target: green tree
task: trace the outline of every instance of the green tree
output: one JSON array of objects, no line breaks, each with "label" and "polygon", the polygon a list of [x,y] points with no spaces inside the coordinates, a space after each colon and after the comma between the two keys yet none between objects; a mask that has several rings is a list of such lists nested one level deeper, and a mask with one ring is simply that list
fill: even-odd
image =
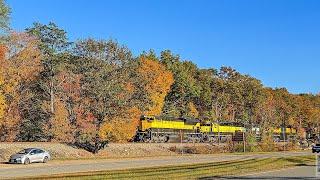
[{"label": "green tree", "polygon": [[182,62],[179,61],[179,56],[174,55],[169,51],[163,51],[161,54],[160,60],[167,68],[169,70],[174,74],[174,83],[171,87],[170,91],[166,98],[166,102],[164,108],[164,114],[175,116],[187,116],[189,107],[188,105],[191,101],[193,104],[195,100],[200,97],[201,89],[195,77],[198,71],[197,66],[190,61],[186,61]]},{"label": "green tree", "polygon": [[49,93],[50,99],[50,110],[51,114],[54,114],[54,106],[55,96],[56,82],[55,76],[58,74],[59,70],[63,65],[64,59],[64,54],[66,50],[70,44],[68,41],[67,36],[65,31],[61,29],[54,23],[51,22],[47,25],[38,23],[34,23],[32,27],[26,29],[27,33],[39,39],[39,48],[42,53],[42,62],[45,70],[41,73],[42,77],[43,83],[42,85],[45,91]]},{"label": "green tree", "polygon": [[[70,44],[68,41],[66,32],[58,27],[55,23],[50,22],[49,24],[34,23],[32,27],[26,29],[26,32],[30,35],[38,39],[38,47],[41,52],[41,62],[43,67],[43,71],[39,75],[37,80],[34,86],[35,88],[33,92],[38,99],[36,102],[40,104],[34,104],[35,108],[40,111],[30,111],[36,113],[45,115],[46,119],[42,119],[38,118],[38,120],[45,121],[48,126],[47,135],[48,141],[54,138],[51,129],[53,128],[53,124],[55,120],[55,116],[59,116],[58,115],[55,110],[56,105],[60,100],[58,96],[59,85],[62,83],[58,77],[59,73],[64,70],[65,70],[70,58],[70,53],[67,51]],[[59,112],[63,112],[60,109]]]},{"label": "green tree", "polygon": [[11,11],[11,10],[7,4],[6,5],[5,0],[0,0],[0,28],[1,30],[5,30],[5,31],[9,29],[9,22]]}]

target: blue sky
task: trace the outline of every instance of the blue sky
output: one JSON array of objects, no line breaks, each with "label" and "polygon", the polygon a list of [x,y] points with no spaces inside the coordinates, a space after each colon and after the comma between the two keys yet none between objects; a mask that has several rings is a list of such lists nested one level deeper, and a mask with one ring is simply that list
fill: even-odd
[{"label": "blue sky", "polygon": [[286,87],[291,93],[320,93],[320,1],[314,0],[211,0],[111,0],[28,0],[6,0],[12,10],[11,26],[16,30],[22,30],[32,25],[36,21],[43,23],[54,22],[67,31],[71,40],[91,37],[101,39],[113,38],[126,45],[137,55],[145,50],[153,49],[157,52],[168,49],[179,55],[185,60],[191,60],[200,67],[205,68],[211,67],[218,68],[223,65],[231,66],[242,73],[249,74],[261,80],[265,86],[274,87]]}]

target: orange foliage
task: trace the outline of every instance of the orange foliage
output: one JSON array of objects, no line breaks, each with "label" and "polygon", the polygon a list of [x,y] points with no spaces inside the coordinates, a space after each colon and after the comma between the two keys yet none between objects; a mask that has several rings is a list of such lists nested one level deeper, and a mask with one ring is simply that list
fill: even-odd
[{"label": "orange foliage", "polygon": [[79,138],[83,141],[92,140],[92,138],[94,138],[96,134],[96,124],[95,126],[96,119],[92,113],[90,112],[86,112],[84,108],[81,105],[75,108],[76,119],[76,123],[77,131],[80,132],[80,137],[76,137]]},{"label": "orange foliage", "polygon": [[66,94],[69,96],[73,99],[79,99],[81,95],[80,96],[81,82],[80,84],[81,79],[81,75],[73,74],[69,72],[61,71],[57,76],[58,81],[62,91],[65,92],[62,94]]},{"label": "orange foliage", "polygon": [[[6,141],[13,141],[18,131],[20,119],[20,115],[18,107],[21,100],[21,86],[23,83],[27,83],[32,80],[38,75],[41,70],[40,53],[39,49],[37,47],[37,42],[25,34],[12,33],[10,37],[9,41],[6,45],[6,47],[2,46],[0,48],[0,92],[0,123],[4,129],[1,129],[2,132],[6,132]],[[10,96],[10,101],[5,101],[5,96]]]},{"label": "orange foliage", "polygon": [[3,87],[4,83],[4,71],[3,73],[4,68],[2,66],[4,65],[5,55],[6,48],[5,47],[1,45],[0,48],[0,127],[2,124],[5,112],[6,107],[6,103],[5,96],[4,92],[1,87]]},{"label": "orange foliage", "polygon": [[164,104],[165,97],[169,91],[172,84],[173,84],[174,80],[173,74],[169,71],[161,64],[157,61],[148,59],[145,57],[141,57],[140,60],[140,66],[138,69],[138,73],[144,83],[144,89],[143,89],[148,95],[151,101],[151,106],[147,107],[148,111],[143,113],[147,115],[159,115],[162,111]]},{"label": "orange foliage", "polygon": [[136,128],[138,125],[141,112],[138,108],[133,107],[129,109],[125,112],[123,117],[118,117],[107,119],[105,119],[105,123],[102,126],[99,131],[99,135],[101,139],[106,140],[113,142],[126,142],[132,138],[135,134],[136,130]]},{"label": "orange foliage", "polygon": [[55,105],[55,112],[54,116],[51,120],[51,125],[50,132],[52,133],[54,142],[55,141],[62,142],[71,142],[73,139],[73,129],[70,123],[69,118],[68,112],[66,108],[64,103],[62,101],[58,100]]},{"label": "orange foliage", "polygon": [[187,108],[188,106],[188,111],[187,115],[191,117],[198,117],[199,116],[199,112],[197,110],[195,105],[191,102],[189,102]]},{"label": "orange foliage", "polygon": [[40,51],[37,47],[37,41],[25,34],[21,33],[22,34],[13,33],[10,38],[10,43],[8,43],[8,59],[5,64],[6,81],[6,89],[8,93],[13,93],[21,81],[27,82],[32,80],[38,75],[42,68],[41,59],[40,55],[41,55]]},{"label": "orange foliage", "polygon": [[0,45],[0,59],[5,59],[5,55],[7,50],[6,46],[2,45]]},{"label": "orange foliage", "polygon": [[0,127],[2,124],[5,113],[6,106],[5,97],[2,91],[0,89]]}]

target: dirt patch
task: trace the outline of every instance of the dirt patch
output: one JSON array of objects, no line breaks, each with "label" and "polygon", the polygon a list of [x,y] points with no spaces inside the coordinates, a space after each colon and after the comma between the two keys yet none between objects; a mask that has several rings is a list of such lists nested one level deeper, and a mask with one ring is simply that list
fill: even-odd
[{"label": "dirt patch", "polygon": [[25,148],[41,148],[46,150],[50,152],[52,158],[57,159],[62,159],[67,158],[74,159],[83,157],[88,158],[95,157],[90,153],[84,150],[75,148],[61,143],[50,143],[38,142],[30,143],[20,142],[18,143],[0,143],[0,161],[7,161],[11,155]]},{"label": "dirt patch", "polygon": [[52,159],[78,159],[111,158],[145,157],[166,156],[178,155],[182,153],[199,154],[210,154],[219,152],[223,152],[220,147],[216,145],[206,144],[170,143],[126,143],[122,144],[118,143],[114,143],[108,144],[108,146],[97,154],[93,154],[87,151],[62,143],[31,142],[18,142],[16,143],[0,143],[0,161],[3,162],[8,161],[9,157],[13,154],[25,148],[41,148],[46,150],[50,152]]}]

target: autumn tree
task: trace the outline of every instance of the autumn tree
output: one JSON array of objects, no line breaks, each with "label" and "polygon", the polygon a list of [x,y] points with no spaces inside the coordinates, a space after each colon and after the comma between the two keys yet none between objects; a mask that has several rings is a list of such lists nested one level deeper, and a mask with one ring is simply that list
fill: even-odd
[{"label": "autumn tree", "polygon": [[[87,122],[86,124],[91,124],[95,125],[89,129],[92,131],[88,132],[82,128],[78,129],[79,136],[78,141],[85,143],[90,142],[94,148],[94,152],[98,152],[101,142],[110,139],[103,139],[110,136],[104,135],[110,133],[101,130],[108,130],[111,128],[101,128],[112,122],[118,122],[126,117],[126,113],[130,107],[134,107],[132,96],[134,92],[131,87],[131,77],[132,69],[129,67],[133,64],[133,59],[130,51],[125,47],[120,45],[114,41],[96,41],[92,39],[89,39],[77,42],[74,51],[74,63],[76,64],[74,73],[82,75],[81,83],[82,97],[82,108],[80,112],[83,116],[82,120],[76,119],[77,123],[84,124],[80,120]],[[113,124],[120,129],[123,128],[116,125],[117,123]]]},{"label": "autumn tree", "polygon": [[254,123],[260,126],[262,132],[269,132],[272,128],[277,127],[281,125],[278,118],[277,119],[276,101],[274,97],[273,90],[270,88],[266,88],[264,89],[263,90],[263,95],[262,99],[258,105],[254,108],[255,112],[255,116],[254,119],[255,119]]},{"label": "autumn tree", "polygon": [[170,88],[174,81],[173,74],[169,71],[156,59],[151,58],[146,55],[142,55],[139,60],[139,66],[137,72],[142,84],[141,85],[142,89],[140,90],[147,94],[147,98],[151,101],[146,105],[144,115],[160,115],[162,111],[164,104],[165,98],[170,89]]},{"label": "autumn tree", "polygon": [[49,131],[53,141],[66,142],[74,142],[75,135],[76,129],[76,120],[78,115],[77,111],[80,107],[81,99],[81,75],[74,74],[73,72],[67,69],[63,69],[56,76],[58,83],[56,87],[56,95],[54,106],[55,112],[50,122],[51,127]]},{"label": "autumn tree", "polygon": [[287,126],[289,123],[289,121],[288,121],[291,115],[292,111],[292,106],[290,106],[290,102],[291,98],[289,92],[284,88],[279,88],[274,90],[274,94],[276,111],[276,117],[278,117],[278,121],[279,125],[283,126]]},{"label": "autumn tree", "polygon": [[[5,128],[6,124],[4,123],[5,113],[7,106],[4,89],[5,81],[5,74],[4,69],[5,71],[4,65],[6,64],[5,61],[5,55],[6,51],[7,51],[5,46],[1,45],[0,48],[0,128],[3,129]],[[1,138],[0,141],[4,141],[4,138],[2,132],[0,135]]]},{"label": "autumn tree", "polygon": [[102,126],[99,132],[99,136],[103,139],[107,140],[111,142],[126,142],[131,141],[136,132],[136,127],[138,126],[139,122],[139,118],[142,114],[141,110],[136,107],[132,107],[134,108],[129,108],[125,111],[123,116],[116,117],[111,119],[111,120],[106,119],[106,121]]},{"label": "autumn tree", "polygon": [[254,78],[248,75],[243,75],[240,82],[241,84],[241,94],[243,102],[243,111],[240,115],[240,119],[242,119],[242,123],[249,125],[249,127],[253,127],[254,121],[255,111],[255,107],[256,107],[260,104],[263,99],[263,86],[260,80]]},{"label": "autumn tree", "polygon": [[[29,113],[22,111],[26,104],[24,104],[25,101],[29,96],[30,85],[39,73],[41,71],[40,56],[40,52],[37,48],[37,40],[23,33],[14,33],[10,35],[9,40],[7,44],[7,54],[6,58],[2,58],[2,76],[4,77],[3,82],[2,91],[5,95],[6,99],[6,104],[5,117],[3,118],[5,126],[2,126],[2,138],[8,141],[12,141],[18,138],[18,134],[24,124],[22,123],[26,120],[25,113]],[[38,128],[34,126],[33,128]]]}]

